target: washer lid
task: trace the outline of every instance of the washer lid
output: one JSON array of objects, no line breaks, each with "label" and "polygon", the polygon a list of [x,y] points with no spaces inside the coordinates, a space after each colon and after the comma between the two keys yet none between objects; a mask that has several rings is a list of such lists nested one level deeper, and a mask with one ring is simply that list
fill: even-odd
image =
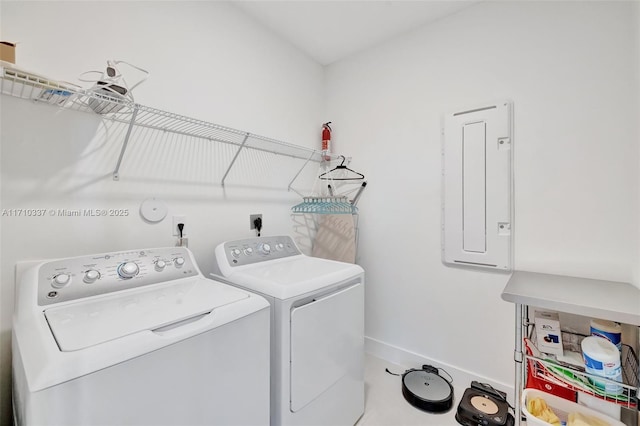
[{"label": "washer lid", "polygon": [[330,260],[304,256],[297,256],[289,258],[279,259],[235,268],[227,278],[231,281],[248,289],[281,299],[286,299],[323,288],[355,277],[364,272],[360,266]]},{"label": "washer lid", "polygon": [[247,293],[233,287],[211,280],[198,278],[156,286],[152,289],[132,291],[117,295],[112,294],[96,299],[48,309],[43,312],[56,341],[61,351],[75,351],[146,330],[152,330],[207,313],[219,307],[243,300],[249,297]]}]

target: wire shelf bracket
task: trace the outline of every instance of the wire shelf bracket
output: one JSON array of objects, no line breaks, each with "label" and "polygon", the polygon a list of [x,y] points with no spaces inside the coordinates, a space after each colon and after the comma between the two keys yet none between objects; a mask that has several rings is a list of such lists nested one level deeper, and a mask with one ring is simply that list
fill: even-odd
[{"label": "wire shelf bracket", "polygon": [[123,143],[116,166],[113,173],[113,180],[118,181],[119,179],[119,170],[125,153],[136,118],[139,109],[134,107],[130,123],[129,123],[127,131]]},{"label": "wire shelf bracket", "polygon": [[295,181],[305,168],[309,162],[313,159],[314,155],[314,153],[313,153],[307,159],[303,165],[290,182],[287,189],[289,191],[293,190],[292,186]]},{"label": "wire shelf bracket", "polygon": [[240,153],[245,146],[250,134],[248,133],[247,133],[244,138],[241,145],[240,146],[237,150],[224,175],[221,181],[221,186],[223,186],[224,188],[225,181],[230,171],[237,159]]}]

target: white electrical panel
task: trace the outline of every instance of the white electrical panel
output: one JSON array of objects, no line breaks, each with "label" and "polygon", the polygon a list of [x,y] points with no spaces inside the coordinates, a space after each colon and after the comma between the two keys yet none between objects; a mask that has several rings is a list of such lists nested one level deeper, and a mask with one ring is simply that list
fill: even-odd
[{"label": "white electrical panel", "polygon": [[512,226],[513,222],[512,193],[512,104],[506,100],[475,108],[462,110],[446,116],[443,131],[442,243],[442,259],[444,264],[474,266],[506,270],[510,270],[512,265]]}]

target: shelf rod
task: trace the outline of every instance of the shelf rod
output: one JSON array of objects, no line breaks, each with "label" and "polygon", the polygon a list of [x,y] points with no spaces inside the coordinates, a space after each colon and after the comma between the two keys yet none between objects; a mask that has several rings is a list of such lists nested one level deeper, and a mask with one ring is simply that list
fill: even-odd
[{"label": "shelf rod", "polygon": [[137,105],[136,107],[135,105],[132,115],[122,147],[115,169],[113,173],[113,179],[117,181],[119,178],[119,171],[123,158],[125,152],[127,148],[128,143],[138,111]]},{"label": "shelf rod", "polygon": [[515,318],[516,322],[515,335],[515,348],[514,352],[515,370],[515,384],[514,407],[514,418],[517,425],[521,424],[522,416],[520,404],[522,393],[522,386],[524,382],[523,378],[525,365],[523,363],[524,358],[523,353],[523,326],[525,310],[522,304],[516,303],[515,306]]},{"label": "shelf rod", "polygon": [[236,152],[236,153],[224,175],[220,184],[224,187],[225,180],[232,167],[236,161],[241,151],[244,147],[249,137],[249,133],[246,133],[241,145]]},{"label": "shelf rod", "polygon": [[[242,144],[241,142],[226,140],[212,136],[201,135],[193,133],[174,130],[170,128],[167,128],[154,125],[150,125],[146,123],[137,123],[136,127],[143,127],[154,130],[167,132],[185,136],[199,138],[232,145],[239,146]],[[282,151],[254,146],[247,146],[245,143],[245,148],[268,153],[304,160],[307,159],[306,155],[302,157],[302,153],[289,153]],[[316,151],[307,148],[295,146],[288,146],[281,143],[271,142],[274,145],[278,145],[282,147],[287,147],[299,152],[303,152],[306,154],[311,151],[311,159],[316,153]],[[245,138],[252,135],[245,133]]]}]

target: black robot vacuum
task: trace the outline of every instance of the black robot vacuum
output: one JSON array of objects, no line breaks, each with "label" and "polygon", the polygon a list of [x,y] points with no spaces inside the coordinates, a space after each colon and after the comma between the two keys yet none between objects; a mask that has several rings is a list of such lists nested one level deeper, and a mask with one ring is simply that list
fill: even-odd
[{"label": "black robot vacuum", "polygon": [[448,411],[452,408],[454,391],[451,383],[439,374],[437,368],[425,364],[422,369],[412,369],[405,372],[402,376],[402,393],[407,402],[413,406],[429,413],[443,413]]}]

